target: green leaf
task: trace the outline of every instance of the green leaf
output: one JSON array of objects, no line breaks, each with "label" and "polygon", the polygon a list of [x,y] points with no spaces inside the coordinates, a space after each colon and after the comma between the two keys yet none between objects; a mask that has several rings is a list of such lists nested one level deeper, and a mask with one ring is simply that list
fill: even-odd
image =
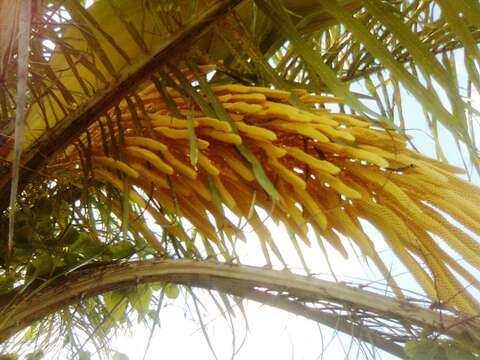
[{"label": "green leaf", "polygon": [[208,175],[207,180],[208,184],[208,188],[212,198],[212,200],[215,206],[222,215],[224,214],[224,210],[222,204],[222,200],[218,190],[215,184],[210,175]]},{"label": "green leaf", "polygon": [[43,358],[44,356],[44,352],[41,350],[39,350],[32,353],[28,354],[25,356],[25,360],[39,360]]},{"label": "green leaf", "polygon": [[78,230],[72,227],[69,227],[65,232],[62,239],[65,244],[72,244],[78,239],[79,235],[80,234]]},{"label": "green leaf", "polygon": [[18,246],[19,244],[25,245],[30,243],[34,232],[33,219],[30,209],[24,208],[16,214],[15,235],[15,242]]},{"label": "green leaf", "polygon": [[468,141],[464,132],[464,125],[461,118],[457,118],[447,111],[436,94],[432,94],[425,86],[402,66],[377,38],[371,34],[370,29],[364,25],[350,13],[345,11],[343,7],[335,0],[326,2],[322,2],[322,7],[344,25],[365,47],[370,53],[374,56],[391,72],[392,76],[401,81],[405,86],[418,100],[425,108],[438,118],[450,129],[464,136],[463,140]]},{"label": "green leaf", "polygon": [[16,360],[18,359],[18,355],[16,354],[0,354],[0,360]]},{"label": "green leaf", "polygon": [[187,126],[189,139],[190,149],[190,159],[192,166],[196,167],[198,160],[198,148],[196,134],[194,128],[194,124],[193,117],[191,112],[190,111],[187,115]]},{"label": "green leaf", "polygon": [[471,353],[465,350],[457,348],[458,347],[447,347],[446,352],[446,354],[447,360],[475,360],[475,356]]},{"label": "green leaf", "polygon": [[35,229],[38,234],[44,237],[47,237],[52,234],[54,228],[53,226],[54,224],[52,220],[49,215],[47,216],[45,215],[38,219],[37,220]]},{"label": "green leaf", "polygon": [[91,237],[88,233],[84,232],[80,232],[78,237],[76,241],[70,246],[69,251],[72,253],[82,255],[88,258],[98,255],[103,249],[103,244],[96,240]]},{"label": "green leaf", "polygon": [[147,285],[141,285],[134,289],[130,296],[130,301],[134,309],[138,311],[140,315],[144,315],[148,313],[150,301],[152,296],[152,292],[151,288]]},{"label": "green leaf", "polygon": [[124,291],[111,291],[111,292],[104,294],[103,297],[106,309],[110,314],[113,320],[117,321],[121,320],[125,313],[126,308],[127,304],[127,298]]},{"label": "green leaf", "polygon": [[126,354],[118,352],[115,352],[112,357],[112,360],[129,360],[129,358]]},{"label": "green leaf", "polygon": [[164,286],[164,283],[160,282],[154,282],[149,284],[152,290],[155,291],[161,290]]},{"label": "green leaf", "polygon": [[115,258],[127,258],[131,256],[135,251],[135,249],[134,245],[130,242],[126,240],[122,240],[110,246],[109,249],[114,259]]},{"label": "green leaf", "polygon": [[40,252],[35,258],[32,262],[33,267],[35,268],[35,272],[34,276],[38,277],[47,274],[51,272],[53,267],[52,257],[51,256],[48,252]]},{"label": "green leaf", "polygon": [[52,198],[48,198],[44,196],[43,196],[36,201],[36,206],[33,208],[35,216],[38,218],[50,217],[53,211],[53,207],[54,207]]},{"label": "green leaf", "polygon": [[314,44],[309,40],[303,39],[298,32],[282,2],[279,0],[265,1],[267,0],[255,0],[256,4],[273,23],[286,39],[290,40],[296,50],[302,57],[312,68],[333,93],[338,96],[343,97],[348,104],[354,109],[359,112],[373,115],[377,115],[360,102],[357,97],[353,95],[348,86],[340,80],[332,69],[325,63],[319,52],[314,50]]},{"label": "green leaf", "polygon": [[170,299],[174,299],[178,298],[180,291],[179,292],[179,287],[175,284],[171,283],[167,283],[166,285],[165,283],[164,289],[165,295]]},{"label": "green leaf", "polygon": [[405,345],[404,349],[409,359],[414,360],[446,360],[444,353],[444,351],[439,342],[426,339],[421,339],[417,341],[408,341]]},{"label": "green leaf", "polygon": [[454,81],[450,73],[443,68],[435,56],[429,49],[427,45],[420,40],[416,34],[411,31],[409,27],[405,24],[401,17],[403,15],[397,12],[394,6],[389,6],[381,2],[372,0],[365,0],[365,5],[369,12],[373,14],[378,19],[397,37],[405,48],[408,49],[409,53],[425,74],[430,74],[448,91],[452,91],[451,95],[452,99],[461,103],[460,99],[454,85]]},{"label": "green leaf", "polygon": [[[462,343],[460,339],[456,339],[454,340],[445,342],[445,347],[444,345],[447,360],[474,360],[479,358],[474,356],[472,352],[468,351],[469,347],[468,346],[468,340],[466,344]],[[467,347],[463,346],[467,345]]]},{"label": "green leaf", "polygon": [[86,351],[83,351],[83,350],[79,352],[79,358],[77,359],[82,360],[90,360],[91,358],[90,352]]}]

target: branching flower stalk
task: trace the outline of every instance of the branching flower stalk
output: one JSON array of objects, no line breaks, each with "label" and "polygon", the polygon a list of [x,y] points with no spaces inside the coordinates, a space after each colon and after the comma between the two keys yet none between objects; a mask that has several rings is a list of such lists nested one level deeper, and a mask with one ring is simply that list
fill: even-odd
[{"label": "branching flower stalk", "polygon": [[[461,278],[480,290],[480,283],[437,242],[436,236],[444,241],[472,267],[480,268],[480,246],[464,229],[480,234],[480,190],[457,176],[463,170],[424,156],[407,148],[406,139],[385,123],[350,114],[328,110],[326,105],[343,102],[339,98],[308,93],[303,90],[287,91],[233,84],[212,86],[212,90],[228,116],[227,121],[212,115],[206,106],[208,102],[206,94],[198,91],[194,107],[189,95],[167,86],[168,102],[152,83],[139,93],[146,111],[133,116],[126,101],[121,103],[118,111],[99,119],[79,141],[89,146],[89,154],[80,154],[73,144],[49,166],[51,174],[79,176],[83,173],[129,198],[139,214],[149,214],[171,234],[187,244],[188,236],[178,222],[171,222],[170,214],[186,219],[228,260],[227,238],[239,237],[245,239],[242,232],[224,212],[224,207],[248,222],[260,238],[267,262],[274,256],[283,261],[269,230],[259,218],[256,207],[263,208],[274,221],[282,223],[297,237],[310,246],[309,227],[318,234],[321,241],[329,243],[346,258],[345,240],[337,234],[342,234],[357,246],[364,257],[376,265],[398,297],[404,296],[375,249],[374,242],[361,226],[360,219],[368,220],[381,231],[390,247],[409,270],[430,298],[446,306],[468,314],[478,314],[480,304],[461,283]],[[246,147],[261,164],[268,179],[280,195],[278,200],[269,196],[261,184],[266,183],[253,170],[250,162],[239,150],[239,146]],[[157,238],[143,228],[144,237],[161,253],[162,249]],[[300,108],[290,105],[289,96],[296,96],[305,105]],[[114,138],[123,148],[114,152],[111,147]],[[463,226],[459,228],[446,219],[447,214]],[[192,158],[192,141],[196,148],[195,162]],[[119,159],[119,151],[127,155],[125,159]],[[191,81],[195,80],[192,74],[184,73]],[[204,66],[203,71],[211,70],[213,66]],[[208,213],[214,217],[214,223],[209,220]]]}]

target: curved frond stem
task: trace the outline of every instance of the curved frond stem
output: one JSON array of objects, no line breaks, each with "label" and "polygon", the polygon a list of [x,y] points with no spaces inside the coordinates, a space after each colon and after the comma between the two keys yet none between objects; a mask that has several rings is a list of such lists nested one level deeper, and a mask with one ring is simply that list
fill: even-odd
[{"label": "curved frond stem", "polygon": [[[351,313],[360,310],[377,317],[400,322],[414,327],[427,328],[446,336],[469,338],[475,344],[479,344],[480,322],[477,318],[460,319],[456,316],[416,305],[343,284],[295,274],[252,266],[220,263],[207,261],[175,260],[150,260],[143,261],[92,266],[85,270],[79,270],[63,276],[40,289],[14,293],[8,298],[3,298],[0,310],[3,320],[0,326],[0,341],[4,341],[25,327],[66,306],[75,304],[86,298],[117,289],[129,287],[144,283],[169,282],[216,290],[247,298],[281,308],[332,326],[335,319],[303,306],[302,303],[313,303],[326,302]],[[342,331],[349,326],[351,335],[360,335],[357,328],[351,327],[348,318],[344,321],[336,321],[334,325]],[[372,341],[377,337],[375,333],[363,333],[361,336],[364,341],[367,334]],[[270,296],[271,291],[277,294]]]}]

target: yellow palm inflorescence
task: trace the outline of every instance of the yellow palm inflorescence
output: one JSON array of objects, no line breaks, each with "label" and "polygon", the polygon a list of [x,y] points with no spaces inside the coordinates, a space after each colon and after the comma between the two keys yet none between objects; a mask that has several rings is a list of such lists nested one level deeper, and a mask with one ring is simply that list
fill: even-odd
[{"label": "yellow palm inflorescence", "polygon": [[[388,280],[392,290],[399,296],[403,296],[376,251],[374,242],[364,230],[359,219],[368,220],[382,232],[388,244],[429,296],[466,313],[478,314],[480,305],[460,282],[461,277],[479,290],[480,285],[455,258],[458,254],[471,266],[480,269],[480,246],[464,229],[480,234],[480,190],[455,175],[463,170],[424,156],[407,148],[405,138],[385,125],[359,116],[328,110],[324,104],[342,101],[335,97],[312,95],[300,90],[292,92],[304,105],[299,107],[289,104],[290,92],[272,89],[231,84],[211,87],[228,116],[229,122],[206,115],[185,96],[170,88],[166,90],[174,104],[175,111],[153,85],[139,92],[146,110],[133,116],[127,104],[121,103],[118,109],[91,126],[88,132],[91,157],[87,162],[73,146],[56,160],[55,169],[61,164],[74,171],[84,171],[80,165],[90,164],[91,176],[123,193],[127,184],[129,198],[140,210],[146,212],[181,240],[187,236],[181,228],[170,222],[166,213],[175,214],[186,219],[210,241],[222,247],[219,231],[229,236],[243,236],[240,230],[222,210],[220,203],[229,208],[237,217],[246,219],[261,239],[263,247],[281,257],[267,228],[256,213],[254,205],[265,209],[275,221],[283,223],[291,232],[309,244],[309,227],[346,256],[342,234],[353,241],[365,257],[371,260]],[[248,160],[238,150],[239,144],[245,145],[262,165],[266,176],[279,194],[278,199],[268,195]],[[440,237],[451,249],[443,249],[436,240]],[[457,227],[445,215],[454,218],[461,226]],[[209,220],[208,214],[215,216],[215,224]],[[151,233],[144,236],[153,243]],[[149,232],[143,225],[142,232]]]}]

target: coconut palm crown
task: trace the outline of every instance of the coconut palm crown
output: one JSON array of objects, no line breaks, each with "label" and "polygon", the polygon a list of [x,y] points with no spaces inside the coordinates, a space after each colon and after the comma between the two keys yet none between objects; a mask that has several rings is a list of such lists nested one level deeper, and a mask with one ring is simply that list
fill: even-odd
[{"label": "coconut palm crown", "polygon": [[[281,308],[334,328],[402,358],[413,355],[416,342],[434,340],[439,352],[453,349],[474,358],[479,355],[480,227],[480,189],[473,184],[479,173],[478,135],[479,49],[480,4],[476,0],[396,1],[368,0],[292,1],[288,0],[118,1],[109,0],[15,1],[0,0],[0,151],[3,162],[0,168],[0,228],[0,338],[6,352],[18,352],[40,342],[47,352],[63,341],[75,357],[84,353],[74,332],[84,334],[104,356],[111,356],[110,339],[117,328],[128,327],[132,312],[155,324],[159,318],[150,309],[161,306],[163,295],[178,297],[178,283],[197,305],[197,288],[220,291],[207,293],[227,312],[246,298]],[[384,279],[388,295],[314,277],[304,254],[318,246],[327,259],[332,250],[348,258],[351,248]],[[366,223],[374,226],[421,291],[417,299],[397,282]],[[292,273],[283,241],[272,236],[271,221],[285,228],[291,249],[303,265],[302,275]],[[241,248],[256,241],[264,259],[263,267],[247,266]],[[428,155],[419,151],[416,134],[424,132],[436,153]],[[464,161],[462,167],[451,165],[448,160],[456,156]],[[457,154],[441,138],[447,133]]]}]

